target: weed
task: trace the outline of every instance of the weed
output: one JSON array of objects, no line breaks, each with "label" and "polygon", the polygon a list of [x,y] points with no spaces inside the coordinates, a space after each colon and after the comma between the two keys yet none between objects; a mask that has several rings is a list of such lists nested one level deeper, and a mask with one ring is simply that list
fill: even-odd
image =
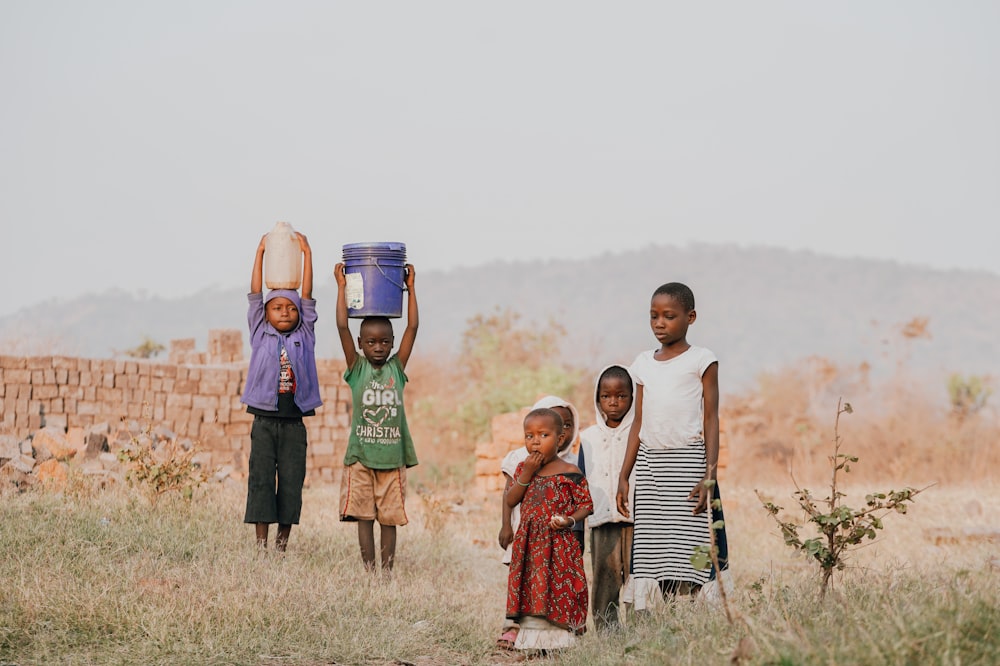
[{"label": "weed", "polygon": [[[920,491],[909,487],[896,491],[870,493],[866,495],[864,508],[854,509],[843,503],[844,494],[840,490],[838,474],[842,469],[845,474],[850,472],[850,463],[858,463],[858,457],[841,453],[840,415],[854,412],[850,404],[838,401],[834,430],[834,453],[829,457],[832,473],[829,495],[818,503],[809,490],[797,486],[793,496],[819,534],[815,537],[804,539],[799,534],[800,525],[790,520],[782,520],[777,514],[784,509],[758,495],[767,513],[778,523],[786,545],[817,561],[821,572],[821,596],[825,595],[834,571],[845,569],[848,553],[866,539],[873,540],[884,527],[882,519],[890,512],[906,513],[908,505]],[[826,511],[821,508],[825,503]]]}]

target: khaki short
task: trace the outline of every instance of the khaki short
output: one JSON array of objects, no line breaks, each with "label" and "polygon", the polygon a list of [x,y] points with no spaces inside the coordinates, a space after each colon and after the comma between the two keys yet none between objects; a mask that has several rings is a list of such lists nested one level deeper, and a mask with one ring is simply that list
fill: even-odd
[{"label": "khaki short", "polygon": [[340,521],[376,520],[382,525],[404,526],[408,523],[405,511],[406,467],[393,469],[370,469],[358,462],[344,468],[341,486],[340,509]]}]

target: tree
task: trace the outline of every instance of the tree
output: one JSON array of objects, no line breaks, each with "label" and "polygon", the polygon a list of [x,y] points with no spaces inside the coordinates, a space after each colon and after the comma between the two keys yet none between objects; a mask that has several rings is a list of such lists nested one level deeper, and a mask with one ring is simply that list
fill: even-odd
[{"label": "tree", "polygon": [[131,358],[137,358],[148,359],[156,356],[166,348],[163,345],[153,340],[148,336],[144,336],[141,344],[133,348],[124,351],[125,355]]},{"label": "tree", "polygon": [[547,326],[521,326],[519,314],[507,309],[498,309],[488,315],[479,314],[469,319],[463,335],[461,352],[458,363],[464,388],[456,413],[466,434],[478,439],[486,434],[492,417],[500,413],[511,412],[533,403],[541,394],[572,395],[583,379],[583,371],[559,362],[558,342],[565,334],[564,328],[551,321]]}]

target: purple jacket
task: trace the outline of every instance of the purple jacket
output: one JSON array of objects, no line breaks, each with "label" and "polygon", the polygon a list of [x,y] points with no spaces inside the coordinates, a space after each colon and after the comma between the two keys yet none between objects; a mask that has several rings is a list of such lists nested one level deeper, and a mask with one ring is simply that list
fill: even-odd
[{"label": "purple jacket", "polygon": [[247,379],[241,402],[258,409],[277,411],[280,367],[279,359],[282,337],[296,381],[295,404],[304,412],[315,409],[323,404],[320,395],[315,356],[315,334],[314,327],[317,317],[314,299],[300,299],[295,291],[277,290],[268,294],[268,300],[275,296],[286,296],[295,302],[299,310],[299,324],[288,335],[283,335],[267,322],[264,309],[265,301],[262,293],[248,293],[248,320],[250,335],[251,356],[247,373]]}]

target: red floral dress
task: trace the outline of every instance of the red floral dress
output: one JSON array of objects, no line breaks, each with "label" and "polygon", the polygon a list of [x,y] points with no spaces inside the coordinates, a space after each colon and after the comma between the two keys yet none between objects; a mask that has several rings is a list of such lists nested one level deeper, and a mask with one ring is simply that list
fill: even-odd
[{"label": "red floral dress", "polygon": [[[520,523],[512,544],[512,557],[509,570],[507,604],[507,617],[513,619],[528,616],[542,617],[557,625],[581,634],[586,630],[588,591],[581,549],[570,529],[551,530],[549,524],[553,515],[569,515],[581,508],[594,509],[586,478],[582,473],[534,476],[521,501]],[[519,478],[523,462],[518,467],[513,478]]]}]

